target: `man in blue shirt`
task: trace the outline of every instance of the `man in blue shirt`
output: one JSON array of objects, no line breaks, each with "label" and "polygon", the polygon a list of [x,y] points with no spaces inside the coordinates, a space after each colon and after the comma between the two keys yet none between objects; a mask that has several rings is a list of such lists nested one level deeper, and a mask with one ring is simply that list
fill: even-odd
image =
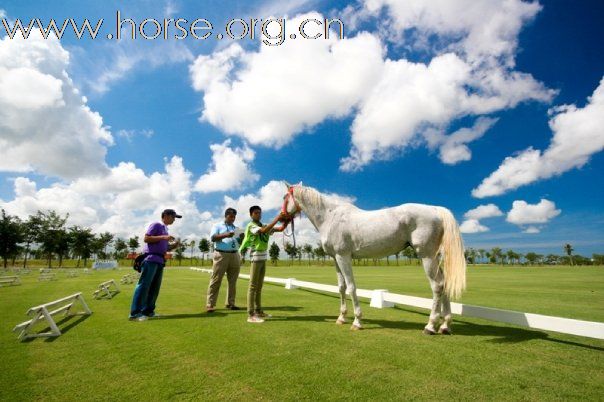
[{"label": "man in blue shirt", "polygon": [[213,226],[210,235],[214,246],[213,267],[213,271],[208,288],[206,307],[208,313],[214,312],[222,280],[225,274],[227,275],[228,287],[226,302],[226,308],[233,310],[239,310],[235,303],[236,293],[236,284],[240,270],[239,238],[236,236],[237,228],[234,224],[237,212],[234,208],[227,208],[225,212],[225,218],[223,222],[218,223]]},{"label": "man in blue shirt", "polygon": [[178,242],[174,243],[174,237],[168,235],[167,226],[173,224],[176,218],[182,218],[172,209],[167,209],[162,212],[161,218],[162,222],[156,222],[151,224],[145,233],[143,253],[148,254],[143,263],[141,269],[141,275],[134,292],[131,306],[129,319],[134,320],[143,321],[156,316],[155,311],[155,306],[161,285],[165,263],[164,254],[178,246]]}]

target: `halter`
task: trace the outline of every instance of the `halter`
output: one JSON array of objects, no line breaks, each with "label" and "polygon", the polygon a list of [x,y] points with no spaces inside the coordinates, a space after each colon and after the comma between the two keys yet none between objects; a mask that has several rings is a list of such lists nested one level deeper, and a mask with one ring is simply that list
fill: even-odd
[{"label": "halter", "polygon": [[[284,214],[292,221],[296,214],[302,211],[293,194],[294,188],[294,186],[290,186],[287,193],[284,198],[284,200],[281,211]],[[288,213],[287,208],[290,198],[292,201],[296,209],[293,214]]]},{"label": "halter", "polygon": [[[293,194],[294,186],[290,186],[287,193],[284,197],[284,201],[281,210],[282,213],[286,215],[288,220],[286,223],[287,224],[291,223],[291,235],[283,231],[283,236],[284,234],[283,240],[285,243],[285,237],[292,237],[293,243],[293,247],[296,247],[295,231],[294,223],[294,219],[297,214],[302,211]],[[294,213],[290,214],[287,210],[288,204],[290,200],[294,203],[295,209]]]}]

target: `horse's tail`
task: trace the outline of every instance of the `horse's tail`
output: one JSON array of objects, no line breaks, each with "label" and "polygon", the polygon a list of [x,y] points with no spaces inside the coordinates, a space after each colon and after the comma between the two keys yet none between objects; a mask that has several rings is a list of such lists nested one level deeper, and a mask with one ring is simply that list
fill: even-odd
[{"label": "horse's tail", "polygon": [[450,210],[442,207],[437,207],[443,224],[443,235],[440,247],[442,259],[442,265],[444,273],[444,284],[446,294],[452,299],[459,298],[466,286],[466,263],[463,243],[457,222]]}]

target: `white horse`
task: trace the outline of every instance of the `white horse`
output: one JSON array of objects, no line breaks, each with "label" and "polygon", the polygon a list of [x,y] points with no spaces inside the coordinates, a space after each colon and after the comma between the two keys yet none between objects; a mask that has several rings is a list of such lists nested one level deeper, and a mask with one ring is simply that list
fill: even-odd
[{"label": "white horse", "polygon": [[[361,314],[352,267],[352,258],[381,258],[398,253],[410,245],[421,259],[433,293],[433,303],[428,323],[423,332],[432,335],[436,333],[442,313],[443,321],[438,331],[442,334],[450,334],[451,316],[450,299],[459,297],[465,288],[465,277],[466,265],[462,240],[456,220],[450,211],[443,207],[418,204],[404,204],[395,207],[372,211],[362,210],[347,202],[337,200],[314,189],[300,184],[293,186],[286,183],[288,190],[285,196],[282,211],[293,218],[297,213],[303,211],[308,217],[320,234],[320,242],[326,253],[335,259],[341,301],[340,314],[336,323],[341,324],[346,323],[346,290],[350,293],[354,307],[355,318],[351,329],[361,329]],[[442,265],[438,264],[442,258]]]}]

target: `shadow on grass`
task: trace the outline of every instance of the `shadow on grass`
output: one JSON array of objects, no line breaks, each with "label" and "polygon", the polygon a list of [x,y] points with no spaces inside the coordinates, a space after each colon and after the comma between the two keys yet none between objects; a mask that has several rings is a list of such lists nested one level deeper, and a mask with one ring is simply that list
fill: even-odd
[{"label": "shadow on grass", "polygon": [[303,309],[303,307],[297,306],[271,306],[267,307],[263,307],[263,310],[278,311],[299,311]]},{"label": "shadow on grass", "polygon": [[[516,327],[473,323],[456,316],[453,320],[452,330],[455,336],[473,336],[494,337],[485,341],[490,343],[509,344],[524,342],[532,340],[541,340],[594,350],[600,351],[604,351],[604,347],[601,347],[573,341],[553,338],[550,334],[541,331]],[[385,328],[389,329],[410,330],[422,331],[425,324],[421,324],[404,321],[363,318],[362,323],[375,325],[375,327],[366,328],[363,330],[373,330]],[[323,322],[335,322],[337,316],[311,316],[289,317],[276,317],[277,320],[308,321]],[[418,311],[417,309],[397,306],[393,309],[424,316],[427,320],[429,313],[425,311]],[[340,296],[307,289],[297,289],[299,290],[340,300]],[[368,305],[369,303],[361,300],[361,304]]]},{"label": "shadow on grass", "polygon": [[[90,317],[90,315],[73,315],[71,316],[67,316],[56,322],[56,324],[59,328],[61,332],[61,336],[67,333],[69,330]],[[55,336],[51,337],[46,337],[44,342],[53,342],[59,338],[60,336]],[[51,330],[49,326],[37,331],[37,333],[48,332]],[[38,338],[30,338],[22,341],[24,343],[28,343],[33,341]],[[61,325],[69,321],[71,321],[69,324],[62,328],[61,329]],[[78,318],[74,320],[75,316]]]},{"label": "shadow on grass", "polygon": [[177,319],[200,318],[225,317],[228,314],[216,311],[212,313],[203,312],[201,313],[185,313],[179,314],[163,315],[163,314],[159,317],[152,320],[164,320]]}]

